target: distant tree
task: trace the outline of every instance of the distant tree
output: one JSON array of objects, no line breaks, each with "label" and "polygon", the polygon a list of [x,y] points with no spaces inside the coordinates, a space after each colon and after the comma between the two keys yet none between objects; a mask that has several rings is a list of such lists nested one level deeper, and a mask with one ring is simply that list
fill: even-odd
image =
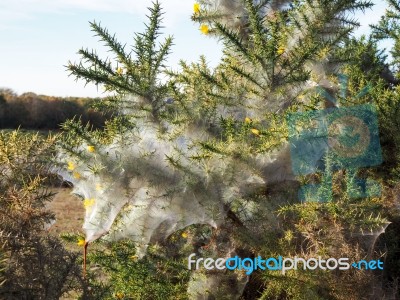
[{"label": "distant tree", "polygon": [[0,113],[3,117],[0,120],[0,128],[5,128],[14,129],[20,127],[26,129],[55,130],[59,130],[62,123],[69,119],[75,118],[80,119],[83,124],[89,124],[95,128],[100,128],[104,126],[104,122],[109,118],[109,115],[100,113],[93,110],[91,106],[97,99],[83,98],[69,98],[51,97],[43,95],[37,95],[34,93],[25,93],[19,96],[9,89],[0,90],[0,96],[3,100],[0,104]]}]

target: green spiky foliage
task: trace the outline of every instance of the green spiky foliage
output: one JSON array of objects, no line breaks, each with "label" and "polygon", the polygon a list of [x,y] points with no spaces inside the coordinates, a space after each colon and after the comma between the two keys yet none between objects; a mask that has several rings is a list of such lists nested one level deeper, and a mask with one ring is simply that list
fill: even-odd
[{"label": "green spiky foliage", "polygon": [[[218,14],[218,8],[206,1],[199,1],[205,5],[205,9],[193,15],[193,20],[200,23],[210,24],[209,34],[217,36],[225,44],[223,61],[214,76],[204,74],[205,78],[214,83],[212,93],[221,98],[226,99],[228,104],[235,105],[243,105],[242,99],[251,97],[253,105],[258,104],[257,109],[277,111],[288,107],[293,104],[304,104],[296,98],[304,92],[304,83],[310,79],[314,79],[318,82],[325,74],[329,75],[338,70],[340,58],[334,51],[340,49],[349,34],[358,23],[345,14],[360,9],[368,9],[372,4],[368,1],[293,1],[256,1],[256,5],[250,1],[243,1],[244,9],[244,15],[238,24],[232,24],[231,19],[224,14]],[[277,10],[269,10],[265,16],[266,7],[274,2],[282,2],[283,9]],[[323,64],[327,60],[324,71],[314,69],[313,65]],[[233,13],[232,19],[236,18],[237,11],[225,9],[226,14]]]},{"label": "green spiky foliage", "polygon": [[[157,41],[160,35],[162,15],[161,8],[159,3],[155,3],[154,7],[150,8],[150,21],[144,34],[135,34],[134,41],[131,51],[127,51],[126,46],[117,41],[116,36],[109,33],[105,28],[101,27],[100,23],[90,22],[91,29],[100,40],[116,56],[112,58],[103,59],[99,57],[95,50],[82,49],[78,52],[82,58],[81,62],[76,64],[70,62],[66,68],[78,79],[83,79],[87,83],[93,83],[97,85],[101,85],[106,92],[113,92],[114,96],[103,100],[97,107],[101,109],[109,109],[113,112],[121,112],[127,109],[131,111],[137,110],[138,114],[142,111],[150,112],[154,118],[158,118],[161,110],[165,104],[163,101],[167,92],[167,85],[162,83],[159,78],[172,45],[172,37],[167,37],[163,43],[158,44]],[[133,94],[143,98],[143,103],[137,104],[124,99],[124,96]]]},{"label": "green spiky foliage", "polygon": [[[179,260],[175,257],[167,256],[171,253],[162,253],[159,246],[155,246],[150,248],[147,256],[143,259],[139,260],[135,250],[135,244],[129,241],[123,241],[106,245],[99,250],[90,251],[88,258],[93,266],[101,267],[101,271],[91,271],[90,275],[88,279],[92,288],[88,296],[93,299],[187,299],[186,290],[186,285],[189,279],[190,274],[181,256]],[[97,276],[105,276],[110,278],[104,282],[99,281]]]},{"label": "green spiky foliage", "polygon": [[0,131],[0,206],[1,275],[0,294],[1,299],[57,299],[74,290],[82,289],[81,269],[77,263],[78,254],[67,250],[58,238],[49,234],[48,230],[54,220],[54,214],[46,207],[55,195],[49,189],[49,159],[53,154],[56,136],[44,137],[40,135],[18,130],[8,132]]},{"label": "green spiky foliage", "polygon": [[392,66],[394,67],[394,71],[397,77],[399,66],[398,67],[399,61],[400,52],[399,36],[400,30],[399,21],[400,5],[399,1],[393,0],[387,0],[388,8],[385,13],[381,18],[378,24],[371,24],[372,32],[372,37],[376,40],[391,40],[394,44],[390,51],[391,56],[392,54]]},{"label": "green spiky foliage", "polygon": [[[400,127],[399,121],[400,117],[399,102],[399,60],[400,54],[399,49],[400,45],[399,41],[400,25],[399,21],[400,17],[400,5],[399,1],[391,0],[387,0],[387,9],[378,24],[371,24],[372,31],[371,36],[372,40],[380,44],[386,43],[386,52],[389,56],[387,61],[388,65],[385,71],[381,75],[383,84],[387,88],[382,88],[379,94],[377,92],[377,100],[379,104],[381,129],[382,133],[382,142],[384,145],[385,165],[386,173],[381,174],[393,192],[392,201],[393,205],[398,205],[399,201],[398,192],[400,169],[400,159],[399,154],[400,144],[398,131]],[[399,246],[398,235],[399,214],[395,211],[390,218],[391,224],[381,241],[381,243],[386,245],[388,268],[384,275],[390,285],[398,286],[400,276],[398,271],[395,266],[399,265],[400,259],[398,253]],[[397,291],[397,298],[400,294],[400,291]]]},{"label": "green spiky foliage", "polygon": [[[228,1],[200,1],[191,19],[202,26],[200,31],[223,42],[224,48],[222,61],[214,70],[207,66],[206,57],[201,57],[198,63],[181,62],[179,71],[165,70],[164,64],[172,43],[171,37],[158,45],[156,40],[160,35],[162,13],[158,1],[152,6],[145,34],[136,34],[131,53],[112,34],[95,22],[91,23],[92,29],[116,57],[104,60],[91,50],[80,49],[81,62],[69,64],[67,68],[75,78],[103,87],[114,95],[96,103],[98,109],[114,113],[115,118],[107,123],[104,131],[94,131],[74,120],[65,123],[64,128],[68,132],[62,149],[79,162],[89,162],[90,156],[80,145],[93,145],[98,152],[126,132],[142,129],[143,122],[151,120],[157,127],[162,140],[170,140],[189,131],[207,135],[207,140],[194,140],[191,147],[197,151],[188,158],[193,169],[199,165],[212,169],[209,162],[230,160],[258,167],[252,158],[269,157],[288,143],[288,133],[285,122],[286,114],[326,108],[329,103],[315,91],[315,86],[321,86],[334,96],[337,92],[339,83],[334,73],[341,72],[349,76],[349,99],[357,99],[352,102],[342,102],[343,106],[371,103],[378,104],[382,126],[382,135],[389,140],[397,128],[388,121],[395,117],[393,109],[396,105],[394,84],[383,75],[388,71],[384,56],[372,39],[353,39],[349,35],[357,24],[348,13],[372,7],[371,1],[327,0],[303,1],[244,1],[232,4]],[[344,187],[345,172],[336,172],[333,176],[333,201],[326,203],[299,203],[296,193],[299,183],[320,182],[322,175],[318,174],[269,184],[243,197],[237,197],[226,206],[227,220],[222,229],[197,231],[196,226],[190,230],[204,237],[201,249],[192,241],[193,250],[212,255],[229,240],[237,250],[256,256],[348,257],[355,260],[366,258],[372,250],[353,236],[376,230],[392,218],[393,206],[390,190],[395,183],[385,177],[387,165],[369,170],[361,170],[359,176],[371,177],[383,184],[383,197],[375,197],[351,199]],[[243,293],[245,299],[362,299],[371,293],[371,284],[375,279],[371,273],[362,271],[342,273],[328,272],[308,272],[300,270],[283,275],[272,272],[254,273]],[[104,287],[109,296],[133,297],[141,288],[132,290],[119,284],[124,280],[134,281],[147,275],[143,268],[159,268],[174,275],[172,280],[156,276],[157,287],[148,290],[149,295],[161,287],[169,298],[187,285],[187,274],[172,271],[168,262],[150,255],[140,264],[123,261],[126,257],[137,252],[127,252],[126,244],[117,244],[108,247],[108,252],[94,254],[91,260],[97,263],[118,282],[118,289]],[[179,153],[178,157],[166,156],[168,163],[188,176],[187,186],[193,183],[195,171],[183,163],[186,153]],[[88,167],[94,175],[100,174],[105,166],[93,164]],[[373,87],[368,95],[354,98],[368,83]],[[277,171],[266,168],[260,171],[268,180]],[[180,259],[189,253],[188,245],[179,247]],[[277,156],[282,165],[289,164],[288,158]],[[172,245],[165,242],[162,246],[167,253]],[[383,144],[384,152],[394,150]],[[160,75],[167,75],[167,79],[161,83]],[[151,158],[153,153],[145,153],[143,157]],[[233,182],[238,179],[235,175],[228,178]]]},{"label": "green spiky foliage", "polygon": [[[387,155],[390,155],[390,159],[386,160],[390,163],[393,172],[391,173],[398,175],[397,166],[399,161],[398,152],[400,145],[398,138],[398,134],[395,133],[400,126],[398,122],[399,118],[398,100],[399,82],[399,59],[400,55],[399,48],[399,35],[400,29],[399,21],[400,7],[398,1],[387,1],[388,5],[385,15],[381,17],[379,23],[375,25],[371,25],[372,31],[371,37],[375,42],[389,41],[394,44],[388,51],[390,54],[389,66],[381,73],[385,83],[389,85],[380,96],[379,105],[382,115],[381,122],[384,129],[384,142],[388,145],[387,149],[388,149]],[[396,153],[394,156],[388,153]]]}]

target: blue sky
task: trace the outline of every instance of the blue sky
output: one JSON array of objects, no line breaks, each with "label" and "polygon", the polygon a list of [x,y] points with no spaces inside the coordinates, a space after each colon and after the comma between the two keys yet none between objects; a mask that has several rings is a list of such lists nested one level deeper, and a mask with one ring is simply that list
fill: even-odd
[{"label": "blue sky", "polygon": [[[69,60],[78,62],[79,56],[75,53],[82,47],[94,48],[101,50],[97,39],[90,30],[88,21],[100,21],[111,33],[115,33],[120,41],[129,45],[132,41],[133,33],[143,31],[147,7],[152,5],[150,0],[141,1],[137,0],[0,0],[0,87],[10,88],[18,93],[29,92],[57,96],[103,96],[102,91],[97,91],[96,87],[91,85],[84,86],[83,81],[76,82],[73,77],[68,77],[65,67]],[[179,60],[196,61],[201,54],[205,55],[211,65],[216,65],[221,55],[221,49],[216,40],[201,34],[198,29],[198,25],[191,22],[190,18],[195,0],[160,0],[165,12],[163,32],[174,36],[173,52],[169,60],[169,65],[175,69]],[[373,10],[368,10],[365,15],[360,13],[355,16],[364,25],[358,30],[357,35],[368,31],[368,24],[377,22],[385,10],[384,1],[375,0],[376,5]],[[98,51],[106,56],[106,52]]]}]

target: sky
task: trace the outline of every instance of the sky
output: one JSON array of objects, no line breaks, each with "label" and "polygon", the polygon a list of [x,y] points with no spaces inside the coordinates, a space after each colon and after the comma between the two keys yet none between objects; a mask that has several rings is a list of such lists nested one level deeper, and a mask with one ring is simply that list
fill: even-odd
[{"label": "sky", "polygon": [[[65,66],[70,62],[79,62],[77,51],[81,48],[97,49],[103,58],[109,55],[100,45],[98,39],[90,29],[89,22],[95,20],[107,28],[110,33],[116,33],[118,40],[122,43],[132,44],[134,32],[143,32],[146,19],[147,7],[151,6],[151,0],[0,0],[0,88],[10,88],[19,94],[26,92],[31,92],[53,96],[95,97],[104,95],[102,91],[89,84],[85,86],[82,81],[75,81],[74,76],[69,76]],[[214,39],[199,32],[199,26],[190,20],[193,10],[194,0],[159,0],[165,12],[163,33],[174,36],[174,45],[167,64],[173,69],[177,69],[180,58],[189,62],[197,61],[200,55],[205,55],[210,65],[215,66],[219,61],[221,54],[221,45]],[[376,23],[384,12],[385,8],[384,1],[374,0],[376,4],[373,10],[367,10],[365,14],[359,13],[354,17],[363,25],[356,34],[362,34],[368,32],[368,24]]]}]

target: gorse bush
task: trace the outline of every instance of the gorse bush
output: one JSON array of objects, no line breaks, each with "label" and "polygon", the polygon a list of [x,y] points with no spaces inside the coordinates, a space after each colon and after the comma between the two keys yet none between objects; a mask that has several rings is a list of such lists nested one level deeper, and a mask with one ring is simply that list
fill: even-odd
[{"label": "gorse bush", "polygon": [[46,189],[46,177],[49,173],[49,159],[53,154],[56,136],[45,138],[35,134],[13,131],[11,132],[0,132],[0,227],[1,257],[1,267],[2,283],[0,287],[0,294],[2,299],[59,299],[63,294],[82,287],[81,270],[77,262],[78,254],[66,250],[60,240],[48,234],[47,229],[54,220],[54,215],[46,209],[46,205],[52,198],[54,194]]},{"label": "gorse bush", "polygon": [[[200,32],[219,39],[225,45],[221,62],[215,69],[208,68],[205,56],[196,63],[181,62],[179,71],[167,70],[164,64],[172,46],[172,38],[168,37],[160,43],[162,11],[158,1],[151,6],[148,24],[144,33],[136,34],[130,51],[97,22],[90,23],[92,29],[115,56],[103,60],[94,50],[80,49],[81,62],[68,64],[68,71],[78,79],[102,86],[112,94],[109,98],[97,100],[96,109],[116,116],[105,124],[104,130],[92,130],[71,119],[62,126],[66,132],[58,146],[57,172],[74,186],[74,193],[80,196],[86,209],[84,225],[85,245],[100,243],[104,249],[89,254],[88,268],[92,295],[99,293],[97,297],[129,299],[175,299],[184,291],[182,298],[243,299],[359,299],[391,297],[397,279],[380,280],[381,274],[355,269],[339,272],[297,270],[282,274],[278,272],[255,272],[250,277],[241,272],[193,271],[190,275],[182,268],[190,252],[202,257],[228,257],[238,255],[242,257],[346,257],[354,261],[382,257],[384,250],[375,248],[375,240],[388,223],[397,219],[396,201],[390,191],[398,182],[398,159],[387,157],[398,152],[397,129],[397,79],[373,38],[352,39],[351,34],[358,23],[348,16],[352,12],[372,7],[372,2],[355,0],[259,1],[200,1],[194,5],[193,21],[198,23]],[[346,111],[351,107],[377,107],[384,160],[384,164],[368,168],[364,165],[354,171],[331,167],[328,154],[321,162],[325,169],[315,168],[315,174],[297,174],[292,168],[290,149],[292,145],[288,124],[295,113],[311,116],[325,109],[337,110]],[[321,184],[314,192],[318,195],[331,195],[322,201],[302,202],[297,195],[300,186]],[[381,185],[380,193],[363,194],[359,189],[357,178],[368,178]],[[167,80],[160,81],[160,75],[167,75]]]},{"label": "gorse bush", "polygon": [[[89,284],[92,288],[90,294],[90,299],[187,299],[186,290],[190,274],[184,261],[182,256],[178,257],[172,257],[162,250],[162,247],[155,246],[149,248],[148,256],[141,260],[139,260],[135,250],[135,245],[128,241],[118,242],[119,243],[103,244],[102,250],[93,250],[89,252],[89,258],[91,265],[100,267],[100,270],[95,270],[90,273]],[[101,276],[106,276],[108,280],[102,281],[98,281]]]}]

